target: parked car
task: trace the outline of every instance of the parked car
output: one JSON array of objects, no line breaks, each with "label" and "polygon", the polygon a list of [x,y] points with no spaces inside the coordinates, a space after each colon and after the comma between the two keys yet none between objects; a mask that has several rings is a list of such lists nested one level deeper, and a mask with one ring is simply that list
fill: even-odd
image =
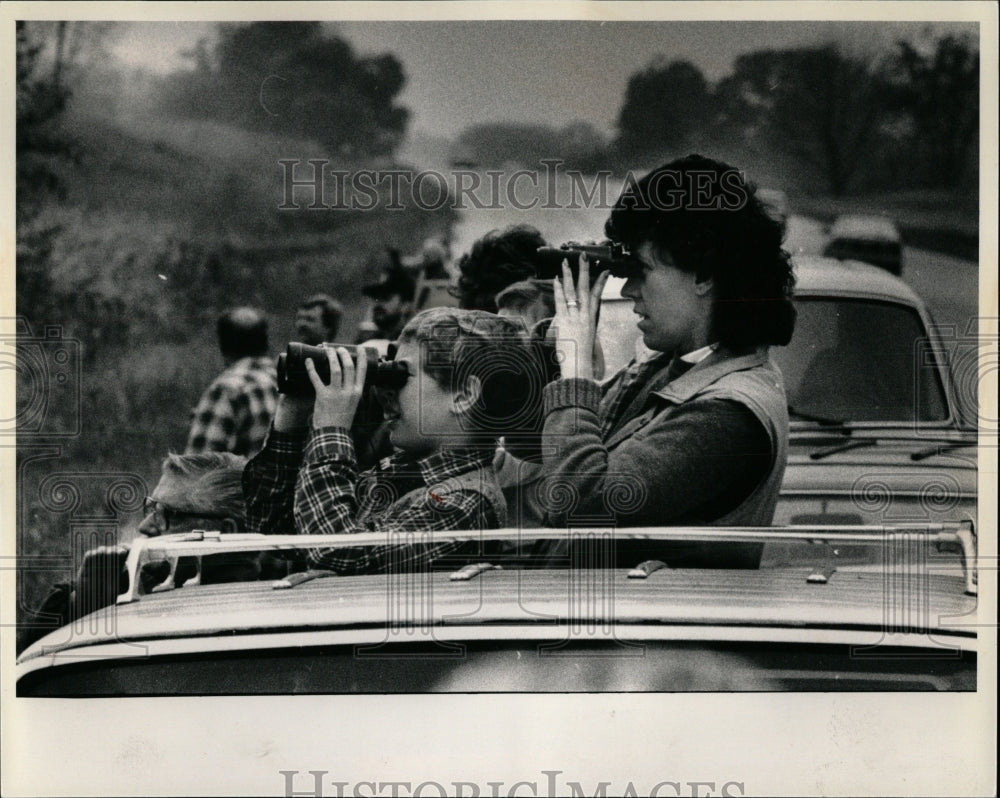
[{"label": "parked car", "polygon": [[834,262],[816,257],[797,260],[796,304],[799,314],[792,344],[772,351],[785,379],[790,409],[790,457],[775,523],[883,523],[902,519],[945,520],[977,517],[977,435],[965,422],[947,363],[944,343],[938,338],[924,304],[907,285],[884,271],[854,262]]},{"label": "parked car", "polygon": [[830,229],[828,239],[823,254],[829,257],[844,260],[857,260],[881,267],[896,275],[901,275],[903,266],[903,253],[901,236],[895,224],[885,217],[870,215],[843,215],[836,218]]}]

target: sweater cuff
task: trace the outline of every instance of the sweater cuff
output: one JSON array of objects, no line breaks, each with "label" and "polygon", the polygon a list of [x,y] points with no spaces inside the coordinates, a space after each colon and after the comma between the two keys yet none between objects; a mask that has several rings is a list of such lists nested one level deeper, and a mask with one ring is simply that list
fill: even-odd
[{"label": "sweater cuff", "polygon": [[349,460],[353,462],[355,458],[353,443],[348,429],[339,427],[326,427],[311,430],[305,452],[304,460],[306,464],[313,464],[332,459]]},{"label": "sweater cuff", "polygon": [[598,412],[602,395],[602,390],[600,384],[593,380],[578,378],[560,379],[548,384],[543,391],[543,409],[546,416],[551,413],[558,410],[571,407],[588,409],[595,413]]},{"label": "sweater cuff", "polygon": [[277,431],[272,425],[267,436],[268,449],[281,454],[292,454],[299,455],[304,447],[308,436],[308,429],[288,431]]}]

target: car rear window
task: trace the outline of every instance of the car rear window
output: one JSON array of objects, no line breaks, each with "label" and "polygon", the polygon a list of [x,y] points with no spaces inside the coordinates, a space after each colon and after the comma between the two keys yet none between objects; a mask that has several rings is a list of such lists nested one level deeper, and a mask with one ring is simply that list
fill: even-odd
[{"label": "car rear window", "polygon": [[798,317],[792,341],[787,347],[772,348],[772,356],[784,374],[789,404],[800,413],[837,421],[876,422],[940,421],[948,419],[947,404],[936,361],[928,357],[927,334],[921,319],[915,310],[901,305],[874,301],[798,297],[797,301]]}]

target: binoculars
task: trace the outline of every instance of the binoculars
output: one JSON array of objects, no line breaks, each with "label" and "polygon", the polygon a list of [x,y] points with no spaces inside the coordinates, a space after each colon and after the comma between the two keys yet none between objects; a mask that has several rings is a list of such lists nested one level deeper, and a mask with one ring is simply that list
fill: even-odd
[{"label": "binoculars", "polygon": [[[280,393],[295,396],[309,396],[315,393],[304,364],[307,359],[312,359],[317,374],[324,383],[330,383],[330,367],[326,347],[308,345],[296,342],[290,342],[285,353],[278,356],[276,365],[278,389]],[[350,353],[356,366],[360,348],[367,361],[365,389],[373,387],[388,389],[400,389],[406,382],[410,374],[405,364],[381,358],[373,349],[351,345],[331,344],[330,347],[344,346]]]},{"label": "binoculars", "polygon": [[627,278],[641,267],[624,244],[607,241],[601,244],[584,244],[576,242],[568,242],[558,247],[541,247],[537,249],[535,261],[536,269],[536,279],[549,279],[562,276],[562,261],[566,260],[575,279],[578,279],[580,255],[586,254],[591,264],[590,277],[592,283],[601,272],[608,269],[613,277]]}]

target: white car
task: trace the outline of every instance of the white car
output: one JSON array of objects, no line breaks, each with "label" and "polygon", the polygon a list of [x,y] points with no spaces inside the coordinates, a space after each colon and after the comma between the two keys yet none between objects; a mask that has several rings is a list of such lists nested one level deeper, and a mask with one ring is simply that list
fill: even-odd
[{"label": "white car", "polygon": [[[658,562],[616,563],[608,530],[509,530],[439,533],[455,539],[525,541],[548,539],[585,547],[588,556],[544,565],[503,558],[426,572],[346,576],[303,570],[280,580],[185,586],[158,593],[127,592],[114,604],[47,635],[22,653],[16,666],[17,694],[22,697],[150,696],[307,693],[528,692],[857,691],[976,690],[978,657],[975,534],[972,524],[770,528],[660,528],[620,530],[616,538],[764,543],[761,569],[672,569]],[[384,545],[384,534],[313,536],[222,535],[196,532],[148,539],[129,553],[130,583],[136,586],[143,558],[168,559],[255,550],[290,553],[305,546]]]},{"label": "white car", "polygon": [[829,257],[844,260],[857,260],[881,267],[896,275],[901,275],[903,266],[903,253],[902,240],[898,229],[892,221],[883,216],[867,215],[842,215],[835,220],[829,231],[829,236],[823,254]]}]

